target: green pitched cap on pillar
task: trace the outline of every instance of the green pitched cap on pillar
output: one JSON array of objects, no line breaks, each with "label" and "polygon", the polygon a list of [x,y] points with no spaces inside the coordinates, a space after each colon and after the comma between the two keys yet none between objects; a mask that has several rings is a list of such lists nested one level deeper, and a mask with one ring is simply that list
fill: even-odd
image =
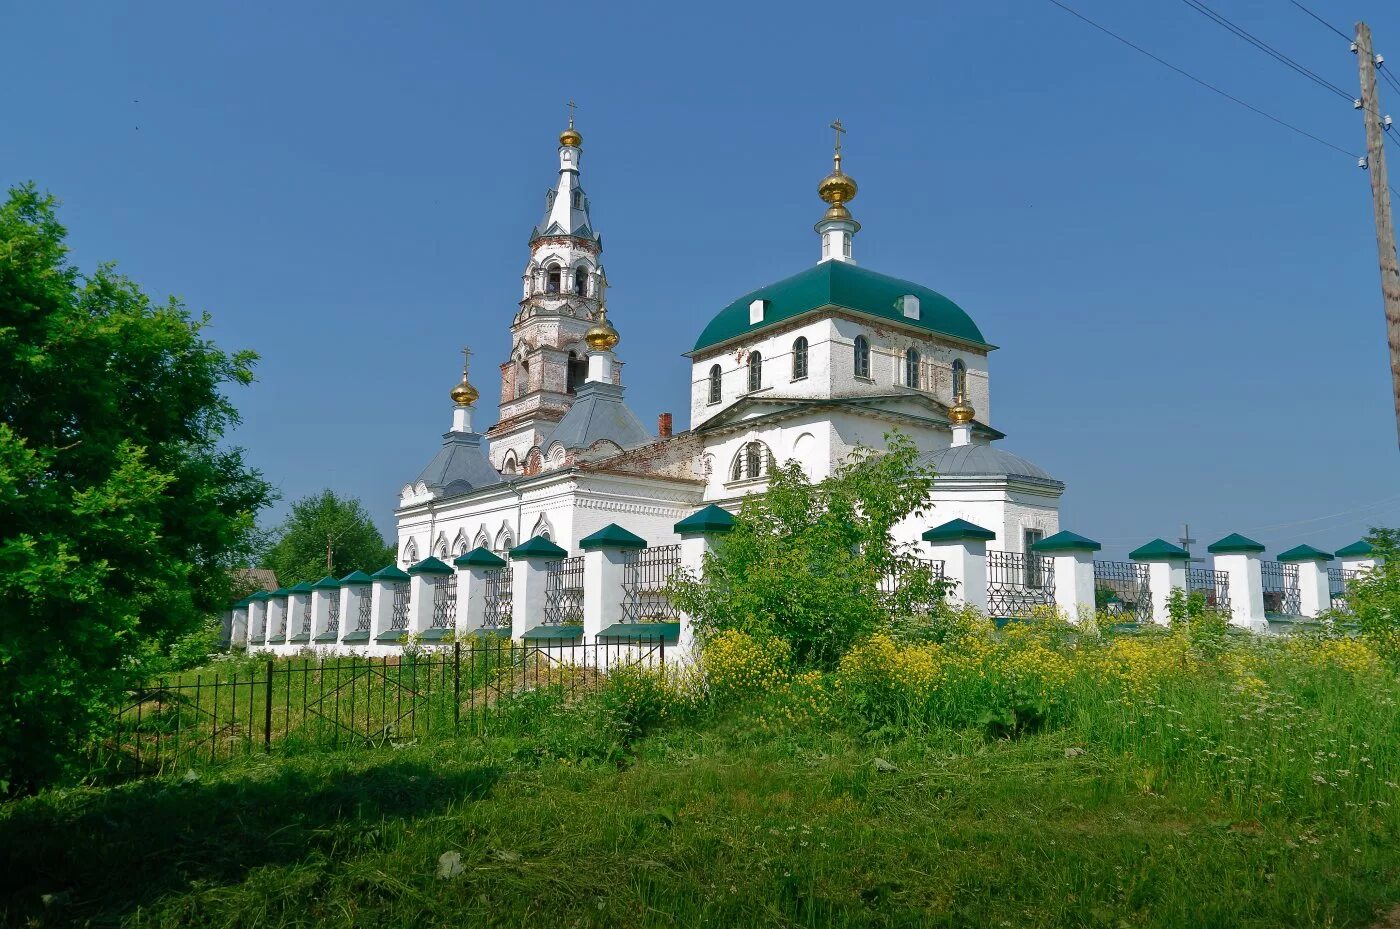
[{"label": "green pitched cap on pillar", "polygon": [[1238,533],[1233,533],[1208,546],[1207,551],[1212,554],[1250,553],[1255,554],[1265,552],[1265,546]]},{"label": "green pitched cap on pillar", "polygon": [[958,518],[925,531],[921,537],[926,541],[938,543],[965,541],[990,541],[996,539],[996,534],[992,531],[976,525],[964,519]]},{"label": "green pitched cap on pillar", "polygon": [[460,567],[476,567],[495,568],[504,567],[507,562],[485,547],[480,546],[459,556],[454,560],[454,564]]},{"label": "green pitched cap on pillar", "polygon": [[1134,561],[1145,562],[1160,562],[1183,561],[1189,560],[1189,554],[1185,549],[1158,538],[1129,553],[1129,558]]},{"label": "green pitched cap on pillar", "polygon": [[1031,547],[1032,551],[1043,554],[1050,554],[1066,552],[1098,551],[1102,549],[1101,544],[1088,538],[1069,531],[1061,531],[1034,543]]},{"label": "green pitched cap on pillar", "polygon": [[1374,547],[1368,542],[1364,540],[1359,540],[1336,551],[1335,556],[1339,558],[1363,558],[1371,556],[1375,553]]},{"label": "green pitched cap on pillar", "polygon": [[646,540],[616,524],[612,523],[580,540],[579,547],[584,551],[599,549],[643,549],[647,547]]},{"label": "green pitched cap on pillar", "polygon": [[265,602],[273,597],[270,591],[259,591],[250,596],[250,602]]},{"label": "green pitched cap on pillar", "polygon": [[676,533],[683,536],[692,535],[730,532],[736,524],[736,519],[733,514],[718,505],[710,504],[678,522],[673,527]]},{"label": "green pitched cap on pillar", "polygon": [[372,578],[363,571],[357,570],[340,579],[340,583],[345,586],[360,585],[367,585],[372,583]]},{"label": "green pitched cap on pillar", "polygon": [[310,593],[313,589],[312,585],[308,582],[303,581],[288,589],[288,593]]},{"label": "green pitched cap on pillar", "polygon": [[405,572],[394,565],[389,565],[376,572],[371,576],[371,580],[396,581],[409,580],[409,575]]},{"label": "green pitched cap on pillar", "polygon": [[333,577],[328,575],[311,586],[315,590],[332,590],[339,589],[341,585],[340,581]]},{"label": "green pitched cap on pillar", "polygon": [[1309,545],[1303,544],[1276,555],[1276,561],[1288,563],[1311,561],[1329,561],[1333,559],[1333,555]]},{"label": "green pitched cap on pillar", "polygon": [[540,558],[557,559],[562,559],[568,556],[567,550],[540,536],[536,536],[510,550],[511,557],[517,559],[536,559]]},{"label": "green pitched cap on pillar", "polygon": [[435,557],[430,556],[408,568],[409,575],[450,575],[454,573],[454,569],[449,565]]}]

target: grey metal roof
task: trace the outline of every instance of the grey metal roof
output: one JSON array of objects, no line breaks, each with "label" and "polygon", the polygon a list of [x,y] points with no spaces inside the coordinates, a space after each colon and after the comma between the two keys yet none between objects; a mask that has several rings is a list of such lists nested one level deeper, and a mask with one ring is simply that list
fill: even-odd
[{"label": "grey metal roof", "polygon": [[490,464],[482,452],[481,442],[482,436],[477,433],[448,432],[444,434],[442,447],[413,483],[424,482],[430,489],[448,494],[457,494],[501,483],[503,478]]},{"label": "grey metal roof", "polygon": [[598,382],[587,382],[579,389],[572,406],[551,432],[541,443],[541,448],[546,455],[554,443],[559,442],[567,449],[585,449],[597,441],[607,439],[626,449],[652,440],[640,421],[623,400],[623,388],[614,384]]},{"label": "grey metal roof", "polygon": [[1043,469],[1024,458],[989,445],[969,444],[961,446],[943,448],[922,454],[919,460],[921,464],[932,464],[938,474],[953,477],[1013,477],[1057,484],[1063,488],[1063,484]]}]

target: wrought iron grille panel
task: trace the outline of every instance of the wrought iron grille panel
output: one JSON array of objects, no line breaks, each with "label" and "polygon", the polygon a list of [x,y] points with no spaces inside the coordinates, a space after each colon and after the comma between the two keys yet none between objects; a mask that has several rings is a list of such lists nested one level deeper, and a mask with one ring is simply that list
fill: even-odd
[{"label": "wrought iron grille panel", "polygon": [[390,630],[402,630],[407,629],[411,590],[410,582],[401,582],[394,585],[394,596],[392,607],[390,626]]},{"label": "wrought iron grille panel", "polygon": [[372,613],[372,600],[370,588],[360,588],[357,593],[359,600],[359,607],[357,619],[356,632],[362,632],[367,633],[371,631]]},{"label": "wrought iron grille panel", "polygon": [[445,629],[454,627],[457,598],[457,586],[455,576],[437,576],[433,582],[432,615],[429,628]]},{"label": "wrought iron grille panel", "polygon": [[1263,595],[1265,612],[1287,616],[1295,616],[1301,614],[1299,579],[1299,570],[1297,564],[1274,561],[1263,561],[1261,565],[1263,585]]},{"label": "wrought iron grille panel", "polygon": [[1187,567],[1187,590],[1192,593],[1199,592],[1203,593],[1207,605],[1219,611],[1228,612],[1231,608],[1229,581],[1229,575],[1225,572],[1201,568]]},{"label": "wrought iron grille panel", "polygon": [[1012,617],[1029,615],[1035,607],[1053,605],[1055,593],[1052,560],[1048,557],[1035,554],[1021,554],[999,551],[987,551],[988,609],[992,616]]},{"label": "wrought iron grille panel", "polygon": [[[898,605],[898,595],[905,589],[907,577],[915,565],[915,561],[899,561],[888,574],[881,578],[879,585],[879,596],[888,609]],[[945,562],[940,559],[917,559],[918,563],[930,565],[934,582],[941,582],[945,576]],[[934,607],[932,602],[917,602],[909,605],[920,610],[930,610]]]},{"label": "wrought iron grille panel", "polygon": [[1360,577],[1362,572],[1358,570],[1335,568],[1328,568],[1330,605],[1333,610],[1344,611],[1350,610],[1346,598],[1351,582]]},{"label": "wrought iron grille panel", "polygon": [[483,627],[489,629],[510,629],[512,621],[512,572],[509,565],[486,573],[484,622]]},{"label": "wrought iron grille panel", "polygon": [[1150,571],[1147,565],[1134,562],[1108,561],[1095,560],[1094,565],[1095,590],[1110,590],[1117,600],[1116,611],[1112,600],[1107,606],[1108,612],[1120,612],[1138,622],[1150,622],[1152,618],[1152,603],[1149,578]]},{"label": "wrought iron grille panel", "polygon": [[666,593],[666,585],[680,566],[680,545],[655,546],[627,553],[623,574],[623,622],[672,622],[678,617]]},{"label": "wrought iron grille panel", "polygon": [[549,563],[547,579],[543,624],[548,625],[581,625],[583,621],[583,589],[584,571],[583,556],[577,556]]},{"label": "wrought iron grille panel", "polygon": [[340,592],[336,590],[336,593],[330,596],[328,607],[328,612],[327,633],[339,633],[339,626],[341,599]]},{"label": "wrought iron grille panel", "polygon": [[307,594],[303,607],[301,619],[300,636],[304,636],[309,637],[311,630],[312,619],[311,602],[311,597]]}]

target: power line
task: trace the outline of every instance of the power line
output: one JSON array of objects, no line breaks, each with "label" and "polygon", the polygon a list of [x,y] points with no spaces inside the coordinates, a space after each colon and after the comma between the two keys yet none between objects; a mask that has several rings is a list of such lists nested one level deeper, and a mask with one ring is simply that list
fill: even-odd
[{"label": "power line", "polygon": [[1325,89],[1350,102],[1354,96],[1273,47],[1212,9],[1200,0],[1182,0],[1190,7],[1224,28],[1272,57],[1276,60]]},{"label": "power line", "polygon": [[1350,44],[1354,38],[1349,36],[1326,21],[1297,0],[1290,0],[1295,6]]},{"label": "power line", "polygon": [[1162,65],[1221,96],[1275,123],[1344,155],[1354,159],[1359,158],[1357,154],[1334,144],[1265,111],[1202,79],[1169,62],[1082,14],[1059,0],[1049,1],[1087,24]]}]

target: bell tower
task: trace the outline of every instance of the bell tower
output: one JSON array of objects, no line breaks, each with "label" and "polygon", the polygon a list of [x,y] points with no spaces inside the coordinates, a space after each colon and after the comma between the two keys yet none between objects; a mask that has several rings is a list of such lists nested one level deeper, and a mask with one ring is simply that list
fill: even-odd
[{"label": "bell tower", "polygon": [[[545,193],[544,217],[533,229],[529,243],[530,257],[522,278],[522,297],[511,327],[511,355],[501,366],[501,396],[498,423],[488,431],[491,464],[507,476],[535,470],[538,466],[530,454],[570,408],[588,373],[588,349],[584,336],[597,319],[607,283],[600,257],[603,241],[591,223],[588,198],[580,184],[582,137],[575,127],[571,100],[568,127],[559,135],[559,171],[557,183]],[[614,365],[613,381],[620,382],[619,365]]]}]

